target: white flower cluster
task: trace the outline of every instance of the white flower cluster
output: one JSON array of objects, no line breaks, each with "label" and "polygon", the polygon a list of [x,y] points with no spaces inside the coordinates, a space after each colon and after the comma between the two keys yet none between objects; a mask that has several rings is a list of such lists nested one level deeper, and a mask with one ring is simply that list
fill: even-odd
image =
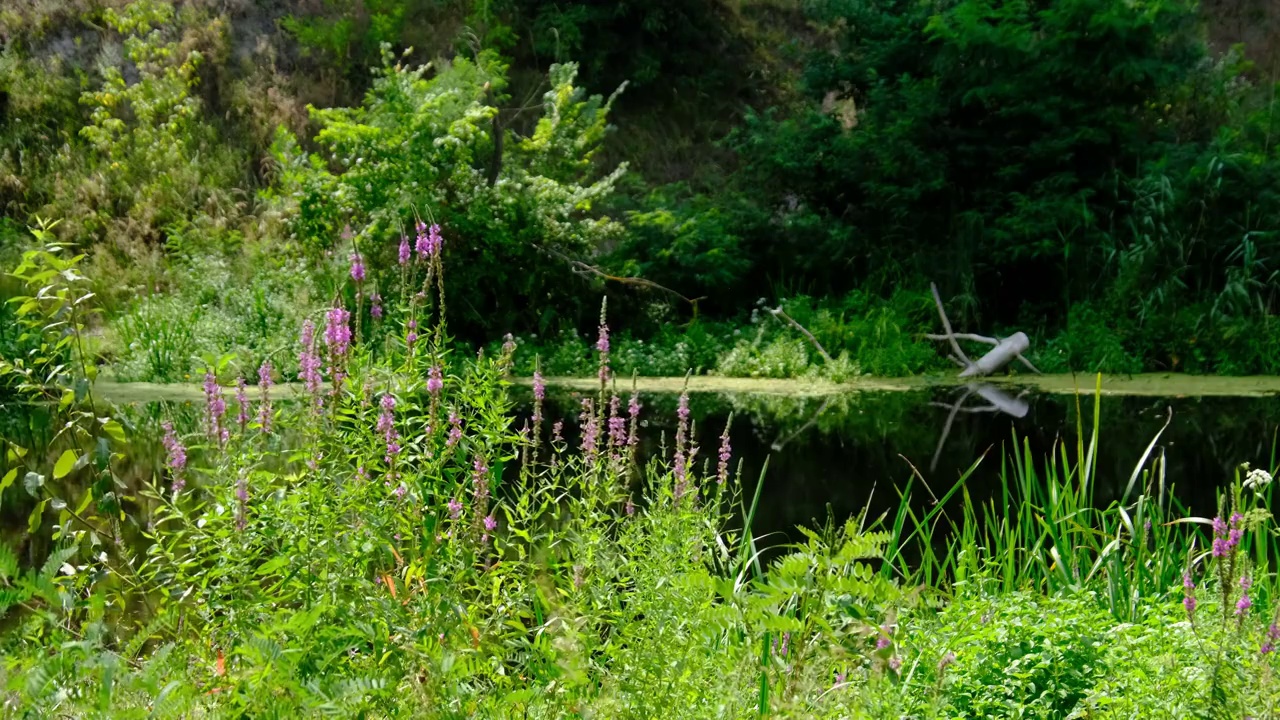
[{"label": "white flower cluster", "polygon": [[1244,481],[1243,486],[1247,489],[1251,489],[1258,493],[1265,487],[1272,482],[1272,475],[1267,471],[1260,468],[1249,470]]}]

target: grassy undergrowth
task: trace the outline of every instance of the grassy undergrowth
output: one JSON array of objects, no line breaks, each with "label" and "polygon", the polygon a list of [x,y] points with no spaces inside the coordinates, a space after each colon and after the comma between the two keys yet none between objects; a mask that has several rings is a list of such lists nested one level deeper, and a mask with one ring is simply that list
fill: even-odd
[{"label": "grassy undergrowth", "polygon": [[[750,717],[1266,717],[1280,697],[1274,674],[1276,556],[1270,475],[1242,467],[1224,495],[1219,519],[1184,518],[1164,484],[1157,442],[1138,460],[1122,497],[1098,498],[1095,462],[1101,432],[1096,395],[1091,424],[1047,458],[1032,457],[1015,439],[1000,461],[1003,491],[990,499],[970,496],[963,476],[952,488],[903,487],[901,509],[890,516],[831,521],[766,564],[751,529],[759,495],[746,495],[721,428],[693,428],[683,398],[668,452],[643,466],[635,458],[635,432],[646,410],[614,389],[611,346],[603,318],[595,346],[599,391],[582,399],[583,442],[569,448],[538,406],[530,425],[515,428],[509,387],[513,348],[478,356],[450,352],[438,294],[431,292],[384,321],[398,324],[400,341],[367,343],[341,306],[304,328],[295,358],[311,399],[292,412],[272,406],[270,364],[229,404],[220,391],[235,366],[225,356],[208,367],[206,404],[193,419],[177,408],[161,420],[163,469],[150,478],[120,478],[113,461],[145,426],[113,420],[73,386],[85,371],[74,348],[84,326],[74,265],[53,246],[27,255],[21,273],[33,291],[19,313],[30,330],[49,339],[46,355],[0,366],[25,393],[54,400],[66,420],[46,453],[7,444],[3,500],[31,507],[21,552],[0,549],[0,702],[14,717]],[[938,502],[914,512],[907,494],[934,492]],[[441,271],[437,255],[423,261],[428,292]]]}]

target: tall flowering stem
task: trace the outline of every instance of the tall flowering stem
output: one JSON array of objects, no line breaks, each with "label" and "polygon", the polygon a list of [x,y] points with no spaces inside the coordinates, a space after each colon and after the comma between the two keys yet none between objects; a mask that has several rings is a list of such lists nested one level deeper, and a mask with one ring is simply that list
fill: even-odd
[{"label": "tall flowering stem", "polygon": [[206,427],[209,438],[221,448],[225,446],[229,436],[229,431],[225,426],[223,420],[226,410],[225,400],[213,369],[209,368],[206,373],[203,387],[206,400]]},{"label": "tall flowering stem", "polygon": [[532,438],[532,455],[533,463],[537,462],[540,443],[540,432],[543,415],[543,407],[546,389],[544,379],[539,370],[535,369],[533,376],[533,390],[534,402],[532,419],[533,423]]},{"label": "tall flowering stem", "polygon": [[473,462],[473,509],[477,519],[487,516],[488,503],[490,492],[489,484],[490,476],[490,470],[484,457],[477,454]]},{"label": "tall flowering stem", "polygon": [[675,480],[674,493],[674,499],[679,503],[687,488],[687,467],[686,447],[688,439],[689,416],[690,414],[688,392],[681,392],[678,403],[677,416],[678,420],[675,441],[673,472]]},{"label": "tall flowering stem", "polygon": [[638,445],[638,420],[642,406],[639,401],[638,393],[634,388],[635,383],[633,378],[633,392],[629,400],[628,407],[628,414],[629,420],[627,442],[633,461],[636,449]]},{"label": "tall flowering stem", "polygon": [[617,465],[624,456],[624,451],[627,446],[627,437],[626,418],[619,414],[620,404],[620,399],[616,394],[611,396],[609,406],[609,413],[607,423],[611,460]]},{"label": "tall flowering stem", "polygon": [[601,385],[601,402],[603,402],[603,397],[610,375],[609,355],[610,347],[609,331],[607,323],[607,297],[602,299],[600,319],[596,348],[599,358],[598,375]]},{"label": "tall flowering stem", "polygon": [[236,513],[236,529],[242,531],[246,528],[247,520],[248,484],[247,471],[242,471],[239,476],[237,481],[236,490],[237,508]]},{"label": "tall flowering stem", "polygon": [[250,420],[249,403],[247,395],[247,383],[242,375],[237,378],[237,387],[236,396],[238,408],[237,424],[240,432],[243,436]]},{"label": "tall flowering stem", "polygon": [[185,487],[185,469],[187,461],[186,448],[177,437],[172,422],[166,421],[161,424],[164,431],[163,442],[166,452],[166,465],[170,470],[172,478],[172,490],[175,496]]},{"label": "tall flowering stem", "polygon": [[257,420],[262,432],[269,435],[272,430],[273,410],[270,395],[270,390],[272,386],[272,375],[273,369],[269,360],[264,360],[258,369],[260,397],[260,401],[257,416]]},{"label": "tall flowering stem", "polygon": [[329,350],[329,372],[334,394],[337,394],[345,377],[346,361],[352,339],[352,333],[349,325],[350,313],[344,308],[340,306],[330,309],[326,314],[326,323],[323,341]]},{"label": "tall flowering stem", "polygon": [[1225,627],[1231,615],[1233,587],[1238,579],[1241,589],[1241,595],[1235,603],[1235,614],[1242,619],[1252,603],[1248,593],[1252,581],[1247,575],[1237,578],[1239,549],[1244,536],[1243,514],[1233,511],[1227,520],[1223,520],[1221,514],[1212,520],[1212,532],[1213,536],[1211,554],[1216,563],[1221,596],[1222,620]]},{"label": "tall flowering stem", "polygon": [[1184,574],[1183,580],[1184,594],[1183,604],[1188,616],[1188,620],[1194,623],[1194,615],[1197,605],[1197,601],[1195,593],[1196,586],[1188,569]]},{"label": "tall flowering stem", "polygon": [[599,429],[599,419],[594,409],[594,402],[589,398],[582,398],[581,403],[581,411],[579,417],[583,429],[582,433],[581,448],[586,466],[591,469],[595,469],[598,452]]},{"label": "tall flowering stem", "polygon": [[314,398],[316,408],[322,404],[322,398],[320,392],[322,382],[321,367],[321,360],[318,354],[315,335],[315,326],[309,318],[303,324],[300,340],[301,349],[298,356],[299,366],[299,375],[308,393]]},{"label": "tall flowering stem", "polygon": [[729,433],[732,421],[732,415],[730,415],[720,439],[721,440],[718,454],[717,481],[719,485],[724,485],[728,478],[729,472],[729,465],[732,455]]},{"label": "tall flowering stem", "polygon": [[394,474],[394,463],[401,449],[399,442],[400,437],[396,429],[393,412],[396,406],[396,400],[391,394],[384,394],[380,402],[381,411],[377,421],[376,430],[383,435],[385,443],[385,461],[389,468],[393,468],[390,474]]}]

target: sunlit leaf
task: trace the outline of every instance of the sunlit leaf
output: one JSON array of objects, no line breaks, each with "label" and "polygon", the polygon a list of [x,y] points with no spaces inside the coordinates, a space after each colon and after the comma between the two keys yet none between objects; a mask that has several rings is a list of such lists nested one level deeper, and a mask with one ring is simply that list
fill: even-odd
[{"label": "sunlit leaf", "polygon": [[63,452],[57,461],[54,467],[53,475],[55,479],[60,479],[66,476],[71,472],[75,465],[77,460],[77,455],[75,451],[70,449]]}]

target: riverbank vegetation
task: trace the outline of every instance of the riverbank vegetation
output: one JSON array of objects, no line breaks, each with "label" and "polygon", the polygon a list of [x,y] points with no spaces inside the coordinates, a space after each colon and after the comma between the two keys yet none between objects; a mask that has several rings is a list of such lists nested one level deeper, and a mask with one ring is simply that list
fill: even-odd
[{"label": "riverbank vegetation", "polygon": [[[1267,716],[1280,696],[1274,673],[1277,611],[1271,472],[1242,464],[1226,484],[1215,519],[1188,517],[1172,498],[1154,440],[1111,501],[1099,496],[1100,395],[1079,401],[1077,436],[1038,458],[1015,438],[1000,455],[974,461],[1001,463],[1001,493],[987,500],[970,495],[965,474],[950,488],[929,488],[913,479],[898,487],[903,499],[924,491],[935,499],[921,511],[905,500],[888,514],[819,521],[799,543],[777,548],[751,531],[767,475],[742,478],[726,427],[697,427],[682,394],[673,410],[676,430],[660,454],[642,465],[636,453],[637,428],[648,412],[614,372],[609,315],[598,316],[594,371],[600,385],[580,398],[580,439],[567,443],[560,421],[544,416],[545,388],[535,379],[533,411],[517,427],[510,388],[514,343],[494,354],[454,353],[445,318],[443,253],[428,228],[425,252],[413,262],[412,293],[387,293],[380,336],[340,303],[306,319],[289,349],[306,385],[305,401],[287,405],[271,392],[279,374],[270,358],[249,367],[230,354],[207,358],[203,401],[134,420],[95,403],[79,346],[92,321],[80,259],[53,242],[25,254],[15,274],[29,290],[16,309],[38,353],[0,366],[24,396],[48,403],[62,418],[48,447],[33,449],[5,440],[4,513],[21,506],[27,529],[17,546],[0,545],[0,702],[15,716],[139,717],[335,715],[345,717],[570,716],[671,717]],[[124,477],[115,468],[131,437],[153,438],[162,467],[146,477]]]},{"label": "riverbank vegetation", "polygon": [[[955,0],[931,5],[897,2],[640,2],[603,9],[590,4],[419,0],[343,0],[331,3],[80,0],[5,8],[0,21],[0,250],[9,260],[31,244],[27,228],[54,219],[50,233],[83,251],[102,314],[86,338],[86,351],[119,380],[183,381],[200,376],[201,355],[233,351],[247,363],[272,356],[292,375],[287,347],[301,318],[344,294],[364,326],[399,270],[398,240],[416,244],[419,223],[440,226],[450,264],[451,326],[462,347],[516,337],[519,371],[588,372],[597,297],[610,297],[622,370],[676,376],[687,370],[743,377],[907,375],[949,368],[920,334],[936,330],[927,287],[936,281],[956,324],[994,334],[1024,330],[1035,340],[1029,358],[1045,372],[1274,373],[1277,179],[1274,45],[1230,45],[1232,26],[1273,27],[1273,10],[1168,0],[1069,0],[1040,4]],[[834,362],[769,310],[780,307],[811,332]],[[353,253],[362,257],[368,278],[361,287],[343,286]],[[0,343],[9,357],[21,351],[8,316],[0,316]]]}]

